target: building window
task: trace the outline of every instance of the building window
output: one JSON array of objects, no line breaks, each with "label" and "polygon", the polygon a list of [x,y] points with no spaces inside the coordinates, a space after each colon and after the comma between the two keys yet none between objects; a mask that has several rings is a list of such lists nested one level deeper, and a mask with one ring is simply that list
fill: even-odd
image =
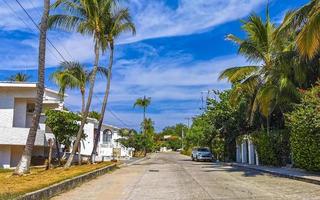
[{"label": "building window", "polygon": [[35,110],[35,104],[33,103],[27,103],[27,113],[33,113]]},{"label": "building window", "polygon": [[112,137],[112,132],[109,130],[105,130],[103,133],[103,144],[106,144],[111,143]]}]

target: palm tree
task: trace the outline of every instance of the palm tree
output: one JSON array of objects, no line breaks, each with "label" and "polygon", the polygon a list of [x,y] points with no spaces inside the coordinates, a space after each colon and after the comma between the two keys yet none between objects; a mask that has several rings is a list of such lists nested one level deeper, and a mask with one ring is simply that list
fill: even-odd
[{"label": "palm tree", "polygon": [[62,62],[60,68],[51,75],[51,77],[54,81],[60,88],[59,92],[63,100],[65,94],[65,90],[68,88],[72,89],[76,88],[80,90],[82,103],[81,112],[85,112],[85,94],[86,86],[89,80],[89,71],[86,70],[85,67],[78,62],[72,62],[64,61],[66,62]]},{"label": "palm tree", "polygon": [[39,49],[38,66],[38,75],[37,92],[35,108],[31,127],[29,131],[25,147],[20,160],[13,174],[21,175],[29,172],[32,152],[34,145],[35,140],[37,131],[39,124],[40,117],[42,109],[44,90],[45,69],[46,39],[48,23],[49,10],[50,6],[50,0],[44,0],[44,8],[41,20],[40,29]]},{"label": "palm tree", "polygon": [[21,82],[25,82],[29,81],[31,77],[30,75],[19,72],[17,73],[16,74],[9,77],[9,81]]},{"label": "palm tree", "polygon": [[98,70],[99,62],[100,51],[104,51],[106,49],[107,45],[106,39],[104,38],[105,26],[106,28],[105,19],[109,13],[110,7],[115,6],[115,0],[58,0],[52,7],[59,10],[59,14],[52,15],[49,19],[49,24],[51,28],[59,28],[68,31],[76,31],[84,35],[89,35],[93,37],[94,43],[94,52],[95,56],[93,69],[89,81],[89,91],[84,111],[82,114],[82,119],[80,128],[77,134],[76,140],[71,153],[65,165],[65,169],[66,168],[70,167],[74,156],[80,142],[83,130],[89,111],[91,104],[96,74]]},{"label": "palm tree", "polygon": [[115,39],[117,38],[124,32],[130,31],[133,34],[135,34],[135,27],[131,20],[131,18],[128,9],[114,9],[116,10],[111,10],[109,11],[110,15],[105,21],[106,27],[104,35],[108,43],[110,50],[109,65],[107,71],[108,71],[108,75],[105,93],[101,109],[100,117],[98,125],[96,132],[96,135],[94,145],[91,156],[91,161],[94,162],[94,155],[96,155],[96,151],[98,143],[98,138],[100,138],[100,133],[107,105],[111,84],[112,72],[114,52],[114,47]]},{"label": "palm tree", "polygon": [[[247,34],[247,38],[243,40],[233,35],[228,35],[227,38],[239,45],[239,53],[247,58],[248,61],[254,64],[249,66],[241,66],[233,67],[223,71],[219,78],[222,79],[228,79],[235,87],[231,95],[235,99],[239,99],[245,95],[249,99],[250,108],[249,115],[252,123],[254,114],[258,111],[267,119],[267,131],[269,131],[269,118],[274,109],[278,107],[285,106],[288,99],[292,102],[291,100],[297,98],[297,93],[293,79],[298,74],[292,74],[292,67],[300,67],[291,59],[295,51],[289,46],[291,40],[282,38],[275,37],[276,28],[270,21],[269,13],[267,11],[267,19],[265,24],[259,16],[255,15],[251,15],[248,21],[244,21],[243,29]],[[290,65],[290,59],[293,65]]]},{"label": "palm tree", "polygon": [[147,99],[145,95],[143,98],[138,98],[134,104],[134,109],[137,105],[138,106],[143,108],[143,121],[145,121],[146,117],[146,109],[151,103],[151,99],[149,96]]},{"label": "palm tree", "polygon": [[320,0],[312,0],[300,8],[296,10],[290,11],[287,13],[281,26],[280,32],[287,32],[296,31],[297,35],[296,40],[298,49],[301,56],[306,57],[310,59],[314,58],[319,53],[320,43]]},{"label": "palm tree", "polygon": [[[84,112],[85,108],[85,97],[86,87],[90,77],[91,73],[90,71],[86,70],[86,67],[78,62],[66,61],[65,61],[60,64],[60,68],[58,70],[51,74],[51,79],[60,87],[59,92],[62,99],[62,101],[65,95],[65,90],[69,88],[72,89],[79,89],[81,94],[82,105],[81,108],[81,112]],[[103,76],[107,77],[107,71],[106,69],[102,67],[98,67],[97,73],[101,74]]]}]

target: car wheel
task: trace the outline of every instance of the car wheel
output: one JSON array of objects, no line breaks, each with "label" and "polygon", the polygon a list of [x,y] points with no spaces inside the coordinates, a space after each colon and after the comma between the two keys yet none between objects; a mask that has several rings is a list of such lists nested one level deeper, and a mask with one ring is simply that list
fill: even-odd
[{"label": "car wheel", "polygon": [[194,159],[192,155],[191,158],[193,162],[194,160]]},{"label": "car wheel", "polygon": [[196,161],[197,163],[199,161],[197,155],[195,159]]}]

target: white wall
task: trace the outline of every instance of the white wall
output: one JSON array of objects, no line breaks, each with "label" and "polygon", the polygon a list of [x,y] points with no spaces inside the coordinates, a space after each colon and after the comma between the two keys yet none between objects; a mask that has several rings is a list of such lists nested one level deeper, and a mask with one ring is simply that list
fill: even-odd
[{"label": "white wall", "polygon": [[5,92],[0,91],[0,127],[11,127],[13,126],[14,104],[14,98]]},{"label": "white wall", "polygon": [[11,150],[10,146],[6,145],[0,145],[0,168],[9,168],[10,166],[10,160]]},{"label": "white wall", "polygon": [[90,122],[86,124],[85,124],[84,128],[84,132],[87,136],[85,140],[82,142],[81,143],[81,154],[84,155],[91,155],[91,154],[93,147],[94,130],[94,124]]},{"label": "white wall", "polygon": [[[0,146],[1,144],[6,145],[25,145],[29,131],[29,129],[27,128],[10,128],[0,127]],[[45,139],[46,140],[45,136],[44,131],[38,130],[37,133],[35,143],[36,146],[44,146],[46,143]]]},{"label": "white wall", "polygon": [[26,99],[15,99],[14,104],[14,114],[13,127],[19,127],[23,128],[26,127],[26,111],[27,103]]}]

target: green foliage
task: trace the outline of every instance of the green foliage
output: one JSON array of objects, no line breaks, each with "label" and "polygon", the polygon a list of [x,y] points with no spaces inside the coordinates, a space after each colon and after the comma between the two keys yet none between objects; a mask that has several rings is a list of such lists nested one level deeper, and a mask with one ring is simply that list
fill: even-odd
[{"label": "green foliage", "polygon": [[[46,112],[46,118],[45,122],[48,127],[50,127],[51,130],[59,144],[63,144],[67,147],[71,145],[71,138],[76,136],[80,126],[78,122],[79,121],[81,120],[81,117],[75,113],[63,111],[53,110],[49,110],[47,111]],[[85,138],[85,136],[83,133],[83,138]]]},{"label": "green foliage", "polygon": [[30,75],[19,72],[20,73],[16,73],[16,74],[11,76],[7,79],[9,79],[9,81],[21,82],[25,82],[29,81],[31,77]]},{"label": "green foliage", "polygon": [[[188,127],[185,125],[181,123],[179,123],[173,126],[168,126],[166,127],[158,134],[156,139],[157,147],[156,149],[160,149],[160,147],[166,147],[170,149],[175,150],[182,148],[182,134],[183,132],[185,136],[186,135],[188,131]],[[170,138],[164,139],[164,136],[171,136]]]},{"label": "green foliage", "polygon": [[193,119],[193,123],[191,127],[186,136],[186,148],[189,149],[196,146],[205,146],[210,147],[215,156],[223,160],[235,160],[235,156],[236,148],[235,150],[236,139],[239,135],[244,134],[248,130],[248,126],[246,118],[246,112],[248,104],[244,101],[241,100],[237,105],[232,105],[230,95],[232,91],[228,90],[223,92],[213,91],[217,98],[215,99],[207,99],[207,110],[201,115]]},{"label": "green foliage", "polygon": [[320,86],[318,85],[309,90],[304,92],[301,104],[298,104],[293,112],[287,114],[288,122],[288,126],[291,131],[291,139],[290,139],[293,158],[294,164],[297,167],[302,168],[313,171],[320,171]]},{"label": "green foliage", "polygon": [[287,164],[289,160],[290,152],[289,138],[289,134],[288,130],[279,130],[275,131],[271,131],[268,133],[265,131],[258,131],[251,135],[252,140],[255,145],[259,157],[259,161],[262,165],[283,166]]},{"label": "green foliage", "polygon": [[145,121],[141,123],[141,129],[143,130],[144,127],[144,132],[142,132],[142,138],[146,152],[150,152],[154,151],[155,147],[155,140],[154,140],[155,135],[154,122],[150,119],[152,118],[148,118],[144,120]]},{"label": "green foliage", "polygon": [[89,111],[88,117],[98,120],[100,119],[101,115],[101,114],[95,111],[91,111],[90,113]]}]

